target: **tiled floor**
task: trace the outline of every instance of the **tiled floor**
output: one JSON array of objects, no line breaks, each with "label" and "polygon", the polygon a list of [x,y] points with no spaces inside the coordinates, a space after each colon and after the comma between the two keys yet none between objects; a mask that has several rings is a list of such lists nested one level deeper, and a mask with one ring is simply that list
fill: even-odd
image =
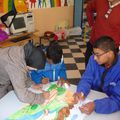
[{"label": "tiled floor", "polygon": [[80,80],[81,76],[83,73],[85,69],[85,61],[84,56],[83,52],[84,53],[86,48],[85,44],[82,39],[81,37],[72,37],[74,38],[70,38],[67,40],[61,41],[63,40],[59,41],[59,43],[62,47],[63,51],[64,61],[66,65],[67,71],[67,77],[70,83],[74,84],[78,84],[79,80]]},{"label": "tiled floor", "polygon": [[[60,40],[58,41],[61,46],[63,51],[64,61],[66,65],[67,71],[67,77],[69,81],[71,84],[75,84],[77,85],[85,69],[85,60],[83,52],[84,53],[86,49],[86,47],[85,43],[82,38],[83,37],[74,37],[70,38],[66,40]],[[48,46],[48,39],[46,42],[45,40],[41,42],[46,46],[47,44]]]}]

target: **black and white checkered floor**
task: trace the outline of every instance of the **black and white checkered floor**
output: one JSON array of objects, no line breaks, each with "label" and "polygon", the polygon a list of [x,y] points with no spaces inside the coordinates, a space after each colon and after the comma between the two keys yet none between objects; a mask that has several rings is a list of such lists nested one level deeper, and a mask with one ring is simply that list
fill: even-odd
[{"label": "black and white checkered floor", "polygon": [[74,38],[70,38],[67,40],[63,40],[59,41],[59,43],[62,47],[63,51],[64,61],[66,65],[67,71],[67,77],[70,83],[73,84],[78,84],[79,80],[80,80],[81,76],[83,73],[85,69],[85,60],[83,52],[84,53],[86,49],[86,48],[85,44],[82,39],[81,37],[72,37]]}]

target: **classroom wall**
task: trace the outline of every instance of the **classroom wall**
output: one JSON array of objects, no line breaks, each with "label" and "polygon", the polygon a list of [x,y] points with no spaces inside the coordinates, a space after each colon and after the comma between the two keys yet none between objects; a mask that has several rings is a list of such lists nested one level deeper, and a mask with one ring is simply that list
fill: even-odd
[{"label": "classroom wall", "polygon": [[[34,14],[35,28],[35,29],[39,31],[37,32],[36,33],[37,36],[41,36],[43,35],[45,31],[55,31],[55,26],[65,21],[67,21],[70,27],[74,26],[73,25],[73,8],[74,10],[73,6],[67,6],[63,7],[58,7],[48,8],[34,9],[32,10]],[[2,15],[1,13],[0,16]]]},{"label": "classroom wall", "polygon": [[58,24],[59,24],[64,21],[67,21],[69,24],[71,28],[73,25],[73,6],[67,6],[65,7],[60,7],[48,8],[44,9],[44,8],[39,9],[35,9],[33,10],[35,21],[35,29],[39,30],[39,35],[44,35],[42,34],[46,31],[53,31],[55,30],[55,26]]}]

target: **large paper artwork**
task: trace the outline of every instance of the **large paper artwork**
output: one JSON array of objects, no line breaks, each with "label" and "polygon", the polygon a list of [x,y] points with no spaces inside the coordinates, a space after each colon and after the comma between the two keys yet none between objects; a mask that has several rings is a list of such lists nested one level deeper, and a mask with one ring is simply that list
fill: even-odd
[{"label": "large paper artwork", "polygon": [[24,107],[12,115],[5,119],[6,120],[61,120],[59,119],[64,120],[62,119],[69,120],[82,120],[84,119],[86,115],[81,113],[81,110],[80,112],[79,107],[88,102],[89,102],[89,100],[85,100],[82,104],[82,102],[78,102],[80,103],[73,105],[73,93],[69,90],[64,89],[66,88],[60,87],[59,87],[55,84],[51,84],[49,88],[47,89],[48,91],[57,90],[57,94],[51,101],[47,101],[47,103],[40,105],[39,104],[29,105],[24,106]]},{"label": "large paper artwork", "polygon": [[52,84],[48,89],[48,91],[53,91],[51,90],[56,89],[58,92],[56,97],[51,101],[49,102],[48,100],[48,103],[45,103],[41,105],[37,104],[32,105],[28,105],[24,107],[20,110],[16,112],[16,113],[12,115],[8,118],[5,120],[52,120],[57,118],[58,114],[58,113],[60,110],[61,109],[64,107],[68,107],[68,102],[67,104],[66,98],[67,96],[65,95],[70,94],[64,89],[66,88],[61,87],[57,87],[57,85],[56,84]]}]

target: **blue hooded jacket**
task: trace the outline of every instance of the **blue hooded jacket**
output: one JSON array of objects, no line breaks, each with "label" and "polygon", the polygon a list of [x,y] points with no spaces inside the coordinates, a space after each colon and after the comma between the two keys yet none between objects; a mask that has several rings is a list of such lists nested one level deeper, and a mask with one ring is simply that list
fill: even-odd
[{"label": "blue hooded jacket", "polygon": [[56,81],[61,78],[64,78],[65,81],[67,79],[66,74],[66,67],[64,63],[63,58],[62,58],[60,63],[56,64],[50,64],[47,62],[46,61],[45,68],[44,69],[35,71],[33,70],[29,72],[29,74],[31,78],[36,84],[40,84],[42,79],[45,78],[49,78],[50,82],[52,82]]},{"label": "blue hooded jacket", "polygon": [[[107,114],[120,110],[120,56],[119,54],[116,63],[116,64],[111,67],[110,68],[107,73],[104,79],[103,92],[107,94],[108,96],[108,97],[100,99],[95,100],[95,111],[98,113]],[[94,56],[92,55],[89,60],[89,62],[87,66],[86,70],[83,75],[77,87],[77,92],[83,92],[86,97],[89,93],[91,88],[92,89],[99,91],[101,90],[101,78],[103,73],[105,69],[105,67],[100,65],[94,60]]]}]

